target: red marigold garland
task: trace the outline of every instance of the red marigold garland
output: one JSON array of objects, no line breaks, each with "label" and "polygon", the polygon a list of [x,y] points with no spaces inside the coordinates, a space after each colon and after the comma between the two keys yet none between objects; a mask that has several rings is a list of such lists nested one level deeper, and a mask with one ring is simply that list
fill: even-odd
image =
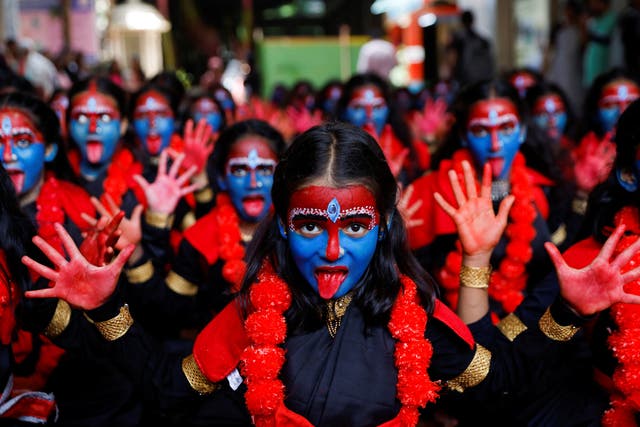
[{"label": "red marigold garland", "polygon": [[[537,234],[533,223],[536,217],[536,209],[534,204],[533,189],[522,158],[516,157],[512,166],[511,179],[511,192],[515,197],[515,201],[509,213],[509,222],[505,231],[508,240],[505,257],[501,261],[499,267],[492,273],[488,292],[493,299],[499,302],[507,313],[513,312],[523,298],[523,291],[526,287],[528,275],[526,271],[526,266],[533,256],[531,244]],[[452,307],[457,306],[459,283],[459,273],[461,266],[462,258],[460,241],[456,241],[456,250],[449,253],[445,260],[444,266],[438,271],[437,276],[445,291],[445,297]],[[454,169],[462,178],[462,155],[454,156]]]},{"label": "red marigold garland", "polygon": [[216,217],[219,227],[218,226],[219,255],[225,262],[222,269],[223,278],[232,285],[232,291],[235,292],[239,291],[246,268],[246,264],[243,259],[245,254],[245,249],[241,242],[241,235],[239,225],[239,219],[234,207],[233,207],[227,194],[219,193],[216,199]]},{"label": "red marigold garland", "polygon": [[[612,396],[611,408],[605,412],[603,419],[603,427],[617,427],[636,426],[635,415],[640,409],[640,306],[635,304],[617,303],[610,310],[618,329],[608,337],[609,346],[618,362],[612,378],[617,390],[620,394]],[[615,250],[616,255],[632,244],[640,235],[639,213],[637,208],[631,207],[625,207],[615,216],[614,223],[616,227],[624,223],[627,231],[631,233],[622,237]],[[640,294],[640,280],[625,284],[625,291],[636,294]],[[636,254],[621,271],[625,272],[637,267],[640,262],[640,254]]]},{"label": "red marigold garland", "polygon": [[[285,360],[284,351],[281,347],[286,338],[286,321],[284,314],[291,304],[291,295],[287,284],[273,270],[269,262],[265,262],[258,276],[258,281],[253,284],[250,293],[250,301],[255,311],[248,316],[245,322],[245,329],[252,344],[244,351],[242,358],[242,372],[247,384],[246,403],[257,427],[275,426],[275,414],[278,408],[284,404],[285,385],[277,378]],[[418,408],[436,400],[440,386],[430,380],[427,372],[432,354],[432,344],[424,337],[427,320],[427,312],[420,306],[415,283],[406,276],[401,276],[402,289],[393,306],[388,327],[393,337],[397,340],[394,357],[398,372],[397,395],[402,405],[399,414],[399,420],[403,426],[414,426],[418,423],[419,413]]]}]

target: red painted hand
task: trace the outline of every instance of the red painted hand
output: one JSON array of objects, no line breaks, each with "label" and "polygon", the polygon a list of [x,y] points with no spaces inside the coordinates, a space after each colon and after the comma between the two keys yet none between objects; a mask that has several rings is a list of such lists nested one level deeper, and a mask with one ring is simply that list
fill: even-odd
[{"label": "red painted hand", "polygon": [[[405,159],[409,153],[409,149],[403,146],[401,142],[396,137],[391,126],[386,124],[379,138],[379,143],[384,153],[390,168],[394,176],[397,177],[401,172]],[[370,133],[371,133],[371,129],[365,129]]]},{"label": "red painted hand", "polygon": [[447,105],[443,98],[438,98],[434,102],[432,98],[428,98],[425,104],[423,111],[414,115],[413,120],[412,127],[416,135],[425,140],[429,141],[433,141],[438,139],[448,131],[453,121],[453,116],[447,112]]},{"label": "red painted hand", "polygon": [[463,192],[456,173],[453,169],[449,171],[449,177],[458,207],[457,209],[450,205],[437,191],[434,195],[436,201],[453,220],[457,227],[464,256],[477,257],[483,256],[488,258],[500,239],[507,224],[508,214],[515,199],[513,195],[508,196],[501,201],[497,216],[494,212],[491,196],[491,169],[488,164],[484,166],[480,195],[478,196],[473,168],[466,160],[462,162],[466,193]]},{"label": "red painted hand", "polygon": [[574,171],[576,183],[579,189],[584,191],[589,192],[598,184],[604,181],[611,170],[616,153],[616,149],[615,145],[611,140],[611,134],[606,134],[602,140],[598,140],[594,133],[590,133],[581,141],[580,145],[574,154]]},{"label": "red painted hand", "polygon": [[[198,123],[194,132],[193,120],[189,119],[186,124],[183,137],[184,147],[183,146],[184,159],[181,165],[187,170],[194,166],[196,174],[204,171],[208,159],[214,148],[217,137],[213,133],[211,126],[207,123],[205,119],[201,119]],[[172,157],[177,158],[180,153],[172,152]]]},{"label": "red painted hand", "polygon": [[[116,249],[121,250],[130,244],[137,245],[140,241],[142,236],[140,219],[143,209],[143,205],[137,205],[133,210],[130,218],[126,218],[123,213],[118,228],[118,233],[119,237],[115,245]],[[91,202],[102,217],[107,217],[110,221],[115,217],[119,215],[121,211],[109,195],[105,193],[105,199],[108,205],[108,208],[103,205],[98,198],[92,197]],[[83,219],[93,225],[97,225],[97,221],[86,214],[82,214]]]},{"label": "red painted hand", "polygon": [[416,228],[424,225],[424,221],[422,218],[416,217],[416,213],[419,211],[423,204],[423,199],[417,199],[412,202],[411,201],[413,197],[414,187],[410,184],[406,189],[402,191],[400,199],[397,206],[398,210],[402,217],[409,232],[411,232],[411,228]]},{"label": "red painted hand", "polygon": [[121,211],[112,217],[103,216],[98,220],[88,216],[84,219],[93,227],[84,235],[84,239],[79,249],[81,254],[86,258],[89,263],[98,266],[103,266],[109,263],[113,256],[115,247],[121,233],[118,228],[124,216],[124,212]]},{"label": "red painted hand", "polygon": [[627,293],[623,290],[624,285],[640,278],[640,266],[624,273],[622,269],[640,248],[640,238],[616,256],[613,256],[616,246],[624,233],[625,227],[621,224],[607,240],[596,258],[586,267],[579,269],[571,268],[565,261],[556,246],[549,242],[545,243],[545,247],[555,266],[559,280],[561,295],[580,315],[590,315],[606,309],[617,302],[640,304],[640,296]]},{"label": "red painted hand", "polygon": [[182,163],[185,158],[185,154],[180,154],[173,163],[168,173],[167,168],[168,154],[166,150],[161,153],[158,168],[158,172],[155,181],[151,184],[138,174],[133,177],[145,193],[149,209],[154,212],[166,214],[173,213],[181,197],[194,191],[201,188],[201,183],[195,184],[183,187],[196,172],[196,167],[192,166],[185,172],[178,176],[178,172]]},{"label": "red painted hand", "polygon": [[291,106],[286,109],[287,114],[294,126],[296,133],[302,133],[311,128],[322,123],[322,112],[318,110],[313,113],[309,112],[307,108],[299,109]]},{"label": "red painted hand", "polygon": [[41,238],[37,236],[33,238],[33,242],[37,245],[55,266],[54,270],[26,256],[22,258],[22,262],[35,272],[51,282],[52,287],[45,289],[25,292],[25,296],[31,298],[60,298],[68,302],[71,306],[86,310],[94,309],[104,304],[115,290],[121,270],[134,249],[133,245],[128,246],[116,256],[110,264],[102,266],[93,265],[82,255],[69,235],[60,224],[55,224],[56,231],[63,242],[65,250],[69,255],[69,261]]}]

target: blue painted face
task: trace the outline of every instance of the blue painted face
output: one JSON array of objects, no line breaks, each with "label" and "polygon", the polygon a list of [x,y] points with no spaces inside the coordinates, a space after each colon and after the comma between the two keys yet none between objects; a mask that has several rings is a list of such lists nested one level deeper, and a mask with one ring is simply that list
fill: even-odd
[{"label": "blue painted face", "polygon": [[466,141],[473,155],[477,166],[480,171],[486,162],[491,164],[493,179],[504,180],[509,178],[513,161],[524,138],[524,132],[520,125],[519,115],[514,104],[506,98],[496,98],[476,102],[471,108],[467,125]]},{"label": "blue painted face", "polygon": [[194,123],[198,123],[203,117],[211,127],[214,132],[218,132],[222,124],[222,115],[216,104],[207,98],[202,98],[195,102],[192,111]]},{"label": "blue painted face", "polygon": [[542,96],[536,100],[533,109],[533,117],[537,126],[546,131],[550,138],[555,141],[559,141],[565,131],[567,123],[567,115],[564,103],[558,94],[550,94]]},{"label": "blue painted face", "polygon": [[103,172],[109,165],[118,145],[121,134],[121,117],[115,100],[110,96],[97,92],[94,86],[90,86],[89,90],[76,95],[71,102],[71,113],[69,131],[71,136],[78,146],[81,154],[80,170],[83,176],[92,178]]},{"label": "blue painted face", "polygon": [[616,176],[619,183],[623,188],[629,192],[633,192],[637,191],[640,183],[640,147],[636,149],[636,158],[632,165],[632,170],[628,171],[624,171],[620,169],[616,169]]},{"label": "blue painted face", "polygon": [[288,227],[287,240],[296,266],[311,287],[324,299],[338,298],[346,294],[359,285],[374,255],[378,241],[380,215],[376,210],[375,199],[371,192],[363,186],[351,186],[339,189],[331,187],[311,185],[298,190],[292,195],[287,216]]},{"label": "blue painted face", "polygon": [[354,91],[345,112],[345,119],[352,124],[356,126],[363,127],[367,124],[374,126],[378,135],[380,135],[387,121],[389,113],[389,109],[384,98],[382,93],[378,87],[374,85],[366,85],[359,88]]},{"label": "blue painted face", "polygon": [[640,97],[640,90],[636,84],[630,81],[621,79],[612,82],[608,84],[603,88],[602,95],[598,102],[598,116],[602,129],[606,132],[612,131],[615,127],[618,119],[630,103],[634,101]]},{"label": "blue painted face", "polygon": [[13,183],[16,193],[20,196],[32,190],[41,179],[43,175],[45,161],[51,161],[55,156],[57,146],[53,145],[47,153],[43,136],[35,126],[28,114],[20,110],[12,108],[3,108],[0,112],[0,147],[2,151],[2,163]]},{"label": "blue painted face", "polygon": [[277,157],[263,137],[249,135],[242,138],[235,143],[230,151],[225,168],[225,175],[218,180],[220,187],[228,193],[232,203],[239,217],[244,221],[253,223],[262,220],[269,212],[272,204],[271,195],[271,188],[273,184],[273,176],[277,162]]},{"label": "blue painted face", "polygon": [[156,91],[152,90],[139,97],[134,110],[133,121],[133,125],[137,138],[150,156],[157,156],[163,150],[169,146],[174,130],[175,125],[174,120],[174,114],[166,98]]}]

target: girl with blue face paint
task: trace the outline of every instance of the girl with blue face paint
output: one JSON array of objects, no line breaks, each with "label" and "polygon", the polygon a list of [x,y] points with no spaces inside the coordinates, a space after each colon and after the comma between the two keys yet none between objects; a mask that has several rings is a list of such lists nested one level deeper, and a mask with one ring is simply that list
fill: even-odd
[{"label": "girl with blue face paint", "polygon": [[[52,255],[57,272],[26,258],[25,263],[54,281],[52,289],[28,294],[34,297],[62,295],[86,311],[92,320],[121,322],[109,330],[96,323],[104,338],[113,340],[109,354],[129,373],[148,379],[161,401],[207,404],[208,422],[227,424],[318,426],[351,425],[417,425],[422,405],[434,402],[442,386],[480,402],[489,404],[514,386],[526,390],[546,385],[548,365],[556,365],[572,343],[566,343],[582,322],[576,312],[588,315],[619,301],[640,302],[640,297],[621,297],[622,284],[640,276],[638,268],[624,278],[604,261],[613,281],[592,279],[585,294],[602,299],[596,307],[589,307],[584,297],[571,293],[568,285],[562,286],[567,303],[557,298],[538,322],[532,322],[514,342],[503,340],[490,350],[477,343],[460,319],[437,299],[434,280],[420,268],[407,248],[402,218],[396,208],[397,184],[376,141],[363,130],[342,122],[314,127],[294,141],[275,170],[273,192],[275,215],[263,222],[258,240],[252,245],[241,293],[199,333],[190,356],[167,352],[147,338],[141,325],[130,316],[128,307],[112,296],[125,255],[103,268],[92,268],[72,249],[72,263]],[[470,221],[458,221],[462,237],[465,264],[472,272],[463,276],[464,284],[486,293],[488,259],[504,228],[510,197],[496,217],[491,211],[491,173],[487,167],[480,195],[456,186],[456,206],[441,204],[453,216],[469,214]],[[561,281],[589,277],[590,269],[568,270],[558,262]],[[469,189],[476,187],[469,162],[464,169]],[[78,287],[90,289],[86,298],[78,298]],[[71,270],[81,281],[69,280]],[[574,331],[561,336],[553,331]],[[621,255],[623,259],[640,244]],[[243,403],[229,406],[229,399]],[[310,281],[306,270],[313,270]],[[198,414],[187,414],[192,421]]]},{"label": "girl with blue face paint", "polygon": [[416,142],[407,124],[401,116],[396,107],[391,101],[390,90],[387,83],[375,74],[356,74],[345,83],[341,97],[338,102],[336,115],[338,119],[366,129],[379,140],[389,162],[400,165],[392,169],[403,183],[407,183],[418,176],[428,168],[430,155],[427,146],[420,142]]},{"label": "girl with blue face paint", "polygon": [[147,85],[140,90],[132,99],[132,123],[136,137],[143,148],[147,156],[154,158],[158,156],[162,150],[168,147],[174,134],[175,122],[175,114],[169,97],[161,87],[152,85]]}]

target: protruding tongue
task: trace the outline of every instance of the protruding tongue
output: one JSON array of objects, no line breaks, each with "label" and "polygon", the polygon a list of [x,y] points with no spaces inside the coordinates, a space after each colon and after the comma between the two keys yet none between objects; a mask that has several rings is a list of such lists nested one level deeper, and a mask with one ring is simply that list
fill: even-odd
[{"label": "protruding tongue", "polygon": [[346,271],[325,271],[321,270],[316,272],[316,277],[318,284],[318,291],[321,298],[326,299],[331,299],[335,294],[338,290],[340,286],[343,282],[346,276]]},{"label": "protruding tongue", "polygon": [[149,152],[149,154],[154,155],[158,154],[160,150],[162,140],[160,136],[158,135],[148,135],[147,140],[147,148]]},{"label": "protruding tongue", "polygon": [[21,171],[16,170],[12,171],[8,171],[8,173],[13,184],[15,190],[17,194],[21,194],[24,183],[25,174]]},{"label": "protruding tongue", "polygon": [[248,216],[255,217],[259,216],[263,211],[265,203],[263,197],[250,197],[243,199],[242,204],[243,204],[243,208]]},{"label": "protruding tongue", "polygon": [[99,163],[102,157],[103,151],[103,146],[101,142],[97,141],[89,141],[87,144],[87,156],[90,163]]},{"label": "protruding tongue", "polygon": [[495,178],[499,177],[503,170],[504,164],[504,159],[500,157],[498,158],[492,158],[488,159],[488,161],[491,167],[492,171],[493,178]]}]

